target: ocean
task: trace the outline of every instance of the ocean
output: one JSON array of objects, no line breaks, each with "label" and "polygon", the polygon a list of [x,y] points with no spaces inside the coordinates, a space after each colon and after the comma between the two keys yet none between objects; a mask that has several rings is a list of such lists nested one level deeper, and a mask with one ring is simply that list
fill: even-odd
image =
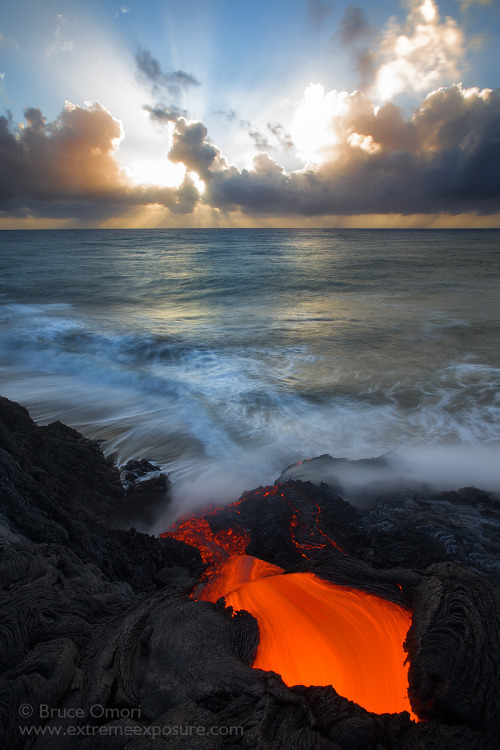
[{"label": "ocean", "polygon": [[471,485],[500,492],[499,448],[500,444],[500,230],[209,230],[106,230],[2,231],[0,237],[0,394],[24,404],[39,424],[58,419],[103,442],[103,449],[120,464],[143,456],[161,465],[173,481],[176,508],[183,509],[236,499],[244,490],[272,483],[286,465],[322,454],[357,459],[391,453],[401,458],[399,470],[443,489]]}]

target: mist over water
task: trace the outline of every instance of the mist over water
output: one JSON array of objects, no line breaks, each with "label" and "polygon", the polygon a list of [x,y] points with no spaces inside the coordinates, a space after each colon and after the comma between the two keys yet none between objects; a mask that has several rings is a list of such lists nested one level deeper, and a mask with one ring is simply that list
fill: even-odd
[{"label": "mist over water", "polygon": [[2,232],[0,266],[0,393],[27,406],[35,420],[45,423],[59,419],[104,442],[104,449],[120,463],[143,456],[161,464],[175,483],[178,509],[235,499],[243,490],[272,483],[286,465],[323,453],[355,459],[395,452],[401,457],[396,471],[449,489],[469,484],[500,491],[500,471],[494,461],[500,444],[500,299],[497,291],[500,265],[500,231],[265,230],[84,230],[80,231]]}]

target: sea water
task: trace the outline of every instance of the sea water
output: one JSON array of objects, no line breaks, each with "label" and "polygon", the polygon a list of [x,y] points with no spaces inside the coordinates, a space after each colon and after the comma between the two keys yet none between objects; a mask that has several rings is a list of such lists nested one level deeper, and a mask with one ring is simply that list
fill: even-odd
[{"label": "sea water", "polygon": [[406,471],[443,488],[474,484],[490,490],[500,491],[500,294],[500,231],[492,230],[116,230],[3,231],[0,236],[0,393],[25,405],[38,423],[60,420],[103,442],[104,449],[119,463],[146,456],[170,473],[179,508],[236,499],[243,490],[272,483],[287,464],[325,453],[355,459],[393,452],[406,459]]}]

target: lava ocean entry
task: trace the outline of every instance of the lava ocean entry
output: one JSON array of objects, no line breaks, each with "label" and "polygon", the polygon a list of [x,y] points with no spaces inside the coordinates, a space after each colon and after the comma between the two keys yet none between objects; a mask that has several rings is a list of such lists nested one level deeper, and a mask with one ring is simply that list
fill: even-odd
[{"label": "lava ocean entry", "polygon": [[[310,572],[286,572],[284,567],[247,553],[254,545],[252,524],[248,520],[252,500],[258,500],[256,512],[262,511],[262,503],[278,503],[282,522],[287,523],[287,535],[296,556],[295,567],[302,567],[328,553],[348,559],[348,555],[324,530],[321,507],[316,503],[295,502],[278,486],[245,495],[226,509],[210,509],[203,518],[184,516],[163,536],[170,536],[196,547],[207,566],[200,582],[191,595],[194,599],[216,602],[222,597],[234,611],[245,610],[255,617],[259,625],[260,641],[252,667],[277,672],[287,685],[321,686],[332,685],[339,694],[377,714],[407,711],[415,721],[419,719],[412,711],[408,697],[408,666],[403,644],[411,624],[411,614],[409,608],[357,588],[331,583]],[[261,522],[260,535],[267,533]]]},{"label": "lava ocean entry", "polygon": [[[151,478],[152,466],[146,459],[129,464],[125,489],[118,471],[96,444],[60,422],[37,426],[23,407],[0,397],[0,493],[2,497],[0,579],[2,636],[0,640],[0,747],[19,750],[74,750],[74,736],[83,734],[85,750],[102,750],[106,735],[116,750],[137,750],[147,747],[193,750],[373,750],[378,747],[393,750],[497,750],[500,733],[500,537],[500,497],[476,488],[427,494],[410,489],[358,508],[338,495],[333,485],[280,477],[274,486],[252,489],[233,504],[180,519],[160,537],[102,524],[104,508],[118,518],[142,516],[142,506],[162,514],[176,498],[165,493],[167,477]],[[317,457],[335,469],[341,459]],[[45,719],[37,708],[46,705]]]}]

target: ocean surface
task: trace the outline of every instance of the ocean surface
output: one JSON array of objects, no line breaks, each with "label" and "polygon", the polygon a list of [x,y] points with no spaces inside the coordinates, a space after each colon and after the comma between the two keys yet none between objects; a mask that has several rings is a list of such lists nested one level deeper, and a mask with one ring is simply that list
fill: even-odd
[{"label": "ocean surface", "polygon": [[0,393],[28,407],[34,419],[43,424],[60,419],[99,441],[119,463],[143,456],[161,464],[175,483],[176,504],[182,508],[234,499],[247,489],[272,483],[287,464],[325,453],[355,459],[395,452],[401,459],[404,472],[443,487],[456,488],[468,483],[500,491],[500,230],[62,230],[0,233]]}]

